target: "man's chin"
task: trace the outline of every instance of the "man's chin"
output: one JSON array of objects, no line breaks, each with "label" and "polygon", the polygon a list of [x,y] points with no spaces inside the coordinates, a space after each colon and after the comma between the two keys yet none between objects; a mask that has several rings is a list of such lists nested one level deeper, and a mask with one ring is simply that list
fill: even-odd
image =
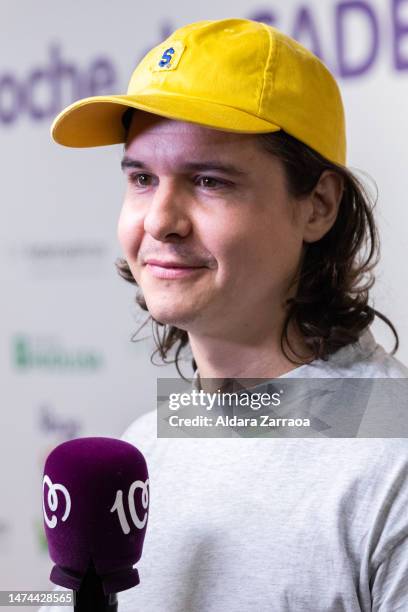
[{"label": "man's chin", "polygon": [[195,317],[193,313],[188,313],[185,311],[182,312],[178,311],[177,313],[176,309],[166,310],[154,308],[150,309],[148,306],[149,314],[158,322],[162,324],[176,327],[187,331],[189,325],[194,321]]}]

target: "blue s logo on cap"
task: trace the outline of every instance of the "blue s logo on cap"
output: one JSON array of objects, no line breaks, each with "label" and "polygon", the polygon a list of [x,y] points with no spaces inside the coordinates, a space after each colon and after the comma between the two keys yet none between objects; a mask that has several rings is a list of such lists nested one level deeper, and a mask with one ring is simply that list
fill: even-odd
[{"label": "blue s logo on cap", "polygon": [[[151,70],[154,72],[164,72],[176,70],[179,64],[181,58],[185,50],[185,44],[179,40],[171,40],[173,41],[168,41],[161,45],[154,57],[151,66]],[[165,46],[170,44],[172,46]]]},{"label": "blue s logo on cap", "polygon": [[161,67],[170,66],[171,61],[173,56],[175,52],[175,50],[172,46],[163,52],[162,57],[158,65]]}]

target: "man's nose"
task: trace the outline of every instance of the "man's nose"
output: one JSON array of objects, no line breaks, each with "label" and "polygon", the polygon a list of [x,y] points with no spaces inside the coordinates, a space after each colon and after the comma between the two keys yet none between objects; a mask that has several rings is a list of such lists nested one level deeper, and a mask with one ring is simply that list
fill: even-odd
[{"label": "man's nose", "polygon": [[158,240],[163,240],[173,234],[185,237],[190,232],[191,224],[188,214],[187,194],[180,188],[174,185],[160,183],[156,189],[144,220],[144,230]]}]

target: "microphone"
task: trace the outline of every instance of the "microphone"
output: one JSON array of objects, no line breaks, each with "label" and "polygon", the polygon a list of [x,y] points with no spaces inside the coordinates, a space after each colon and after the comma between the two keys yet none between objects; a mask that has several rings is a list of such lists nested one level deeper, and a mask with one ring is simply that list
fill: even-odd
[{"label": "microphone", "polygon": [[148,517],[149,493],[149,482],[146,462],[141,452],[132,445],[124,441],[105,437],[89,437],[71,440],[58,445],[46,458],[43,480],[43,502],[44,526],[51,558],[55,564],[51,571],[50,580],[55,584],[74,590],[75,612],[117,612],[117,593],[135,586],[140,582],[138,571],[134,566],[141,558]]}]

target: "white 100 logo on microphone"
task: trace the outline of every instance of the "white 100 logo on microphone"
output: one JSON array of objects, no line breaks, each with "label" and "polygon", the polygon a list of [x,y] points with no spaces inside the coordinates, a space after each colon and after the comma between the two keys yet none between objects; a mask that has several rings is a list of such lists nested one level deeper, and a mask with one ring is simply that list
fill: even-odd
[{"label": "white 100 logo on microphone", "polygon": [[45,522],[50,529],[54,528],[57,524],[58,520],[55,514],[52,515],[51,520],[48,516],[45,506],[45,500],[44,489],[46,484],[49,487],[47,497],[48,509],[54,512],[58,509],[58,495],[57,491],[61,491],[65,499],[65,511],[60,521],[66,521],[70,513],[71,507],[71,499],[68,491],[64,485],[56,483],[55,485],[47,475],[44,475],[43,482],[43,510]]},{"label": "white 100 logo on microphone", "polygon": [[[138,480],[134,481],[129,488],[128,497],[128,501],[129,511],[133,522],[136,528],[141,529],[145,527],[147,520],[147,512],[145,512],[143,517],[141,520],[136,512],[134,494],[136,489],[142,489],[141,499],[142,505],[145,510],[148,508],[149,498],[148,490],[149,480],[148,478],[145,482]],[[123,500],[123,491],[118,489],[114,504],[110,510],[110,512],[117,511],[121,527],[124,534],[128,534],[130,531],[130,527],[125,514]]]}]

